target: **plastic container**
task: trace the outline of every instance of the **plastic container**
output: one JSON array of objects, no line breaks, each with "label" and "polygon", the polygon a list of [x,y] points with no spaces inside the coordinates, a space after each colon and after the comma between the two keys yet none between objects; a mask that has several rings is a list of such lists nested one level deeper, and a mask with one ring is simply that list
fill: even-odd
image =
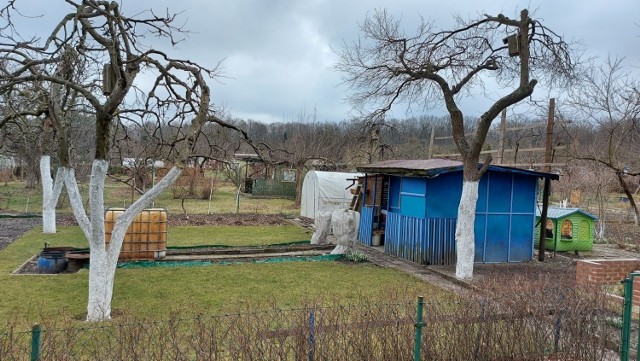
[{"label": "plastic container", "polygon": [[[160,259],[166,257],[167,241],[167,213],[165,209],[161,208],[146,209],[139,213],[127,230],[122,246],[119,259],[134,260],[147,260]],[[111,235],[115,221],[118,217],[124,213],[125,209],[121,208],[112,208],[107,210],[105,217],[105,240],[108,246],[111,239]]]},{"label": "plastic container", "polygon": [[383,242],[384,235],[384,231],[380,232],[381,231],[374,231],[372,237],[372,241],[371,245],[374,246],[381,246]]},{"label": "plastic container", "polygon": [[45,273],[50,274],[60,273],[66,269],[68,261],[65,255],[66,253],[63,251],[50,251],[46,249],[40,253],[37,262],[37,266],[39,270]]}]

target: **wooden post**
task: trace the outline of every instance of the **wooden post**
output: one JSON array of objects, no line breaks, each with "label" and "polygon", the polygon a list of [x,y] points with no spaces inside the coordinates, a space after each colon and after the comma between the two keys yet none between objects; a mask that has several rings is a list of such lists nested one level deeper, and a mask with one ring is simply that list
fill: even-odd
[{"label": "wooden post", "polygon": [[504,145],[506,129],[506,110],[505,108],[502,112],[501,117],[500,131],[499,138],[499,146],[498,151],[497,164],[501,164],[503,163],[504,155]]},{"label": "wooden post", "polygon": [[[544,245],[546,237],[546,226],[550,188],[550,179],[546,177],[544,181],[543,198],[543,203],[541,212],[540,227],[539,251],[538,260],[543,263],[545,256],[545,250]],[[548,115],[546,139],[545,156],[545,164],[544,171],[550,173],[551,169],[553,142],[553,130],[555,106],[555,99],[551,98],[549,102],[549,111]]]},{"label": "wooden post", "polygon": [[550,185],[550,181],[549,177],[544,179],[543,200],[543,204],[541,212],[540,221],[539,246],[538,253],[538,261],[543,262],[545,258],[545,251],[546,229],[546,225],[548,208],[548,204]]},{"label": "wooden post", "polygon": [[433,124],[431,128],[430,143],[429,141],[428,155],[427,159],[432,159],[433,155],[433,146],[435,139],[435,127]]},{"label": "wooden post", "polygon": [[[549,104],[549,110],[548,115],[546,136],[545,157],[545,163],[552,163],[553,141],[554,114],[555,112],[555,99],[550,97]],[[551,172],[551,166],[547,164],[544,168],[544,172]]]},{"label": "wooden post", "polygon": [[380,128],[378,124],[373,124],[371,130],[370,147],[370,151],[369,162],[371,163],[375,162],[380,161],[379,156],[379,148],[380,132]]}]

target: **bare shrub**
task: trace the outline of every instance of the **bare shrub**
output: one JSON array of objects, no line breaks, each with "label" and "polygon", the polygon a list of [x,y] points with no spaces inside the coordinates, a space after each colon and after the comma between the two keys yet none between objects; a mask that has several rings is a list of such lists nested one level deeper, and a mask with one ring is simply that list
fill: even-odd
[{"label": "bare shrub", "polygon": [[[122,315],[107,324],[77,327],[68,327],[69,319],[43,323],[42,346],[42,360],[108,359],[113,360],[137,359],[170,360],[290,360],[294,359],[333,360],[389,360],[412,359],[416,318],[416,303],[390,293],[382,303],[379,299],[360,298],[363,303],[351,305],[338,302],[318,304],[310,303],[303,307],[292,309],[272,307],[257,311],[258,305],[246,305],[237,313],[207,316],[202,314],[188,315],[184,311],[172,312],[163,320]],[[424,307],[424,324],[420,358],[431,360],[605,360],[608,347],[616,346],[618,329],[608,326],[607,320],[611,315],[603,292],[596,288],[537,288],[544,283],[524,281],[510,292],[490,292],[491,296],[477,295],[428,299]],[[29,345],[28,332],[20,333],[14,323],[0,330],[0,352],[10,358],[25,358]]]},{"label": "bare shrub", "polygon": [[[176,182],[171,186],[172,194],[174,199],[195,198],[201,197],[204,192],[203,189],[210,186],[210,179],[205,178],[198,168],[185,168]],[[208,199],[208,192],[207,197]]]},{"label": "bare shrub", "polygon": [[0,182],[4,182],[5,184],[13,180],[14,178],[14,176],[12,170],[0,170]]},{"label": "bare shrub", "polygon": [[209,198],[213,193],[217,187],[217,179],[215,178],[210,178],[208,179],[203,179],[200,183],[202,184],[200,188],[200,198],[203,200],[208,200]]}]

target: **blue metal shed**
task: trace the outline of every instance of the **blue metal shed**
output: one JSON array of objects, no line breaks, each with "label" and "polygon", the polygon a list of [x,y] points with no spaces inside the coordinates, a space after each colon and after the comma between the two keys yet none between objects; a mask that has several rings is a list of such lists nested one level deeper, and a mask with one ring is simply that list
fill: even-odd
[{"label": "blue metal shed", "polygon": [[[361,243],[371,246],[373,240],[384,234],[384,249],[386,253],[422,264],[445,265],[455,264],[455,231],[458,207],[462,189],[462,162],[432,158],[431,160],[391,160],[358,167],[358,171],[366,173],[363,187],[364,197],[362,204],[359,237]],[[537,178],[558,179],[558,175],[527,170],[490,165],[480,182],[475,224],[475,261],[485,263],[518,262],[531,260],[533,256],[534,232],[536,218]]]}]

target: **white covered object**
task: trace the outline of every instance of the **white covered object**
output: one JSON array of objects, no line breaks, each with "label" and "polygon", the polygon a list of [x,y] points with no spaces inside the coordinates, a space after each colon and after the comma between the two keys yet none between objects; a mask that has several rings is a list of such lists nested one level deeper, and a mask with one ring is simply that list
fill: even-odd
[{"label": "white covered object", "polygon": [[337,245],[331,253],[332,254],[344,254],[353,247],[357,238],[359,225],[360,213],[346,209],[340,209],[342,210],[337,210],[332,213],[331,222]]},{"label": "white covered object", "polygon": [[310,243],[313,244],[324,245],[329,243],[327,238],[330,232],[331,228],[331,224],[332,212],[319,212],[315,220],[315,231],[312,236]]},{"label": "white covered object", "polygon": [[337,172],[309,171],[306,175],[303,181],[301,200],[301,207],[300,216],[315,219],[318,212],[331,212],[335,210],[348,208],[353,196],[350,191],[352,189],[345,189],[353,183],[347,179],[354,179],[358,177],[365,176],[361,173],[347,173]]}]

